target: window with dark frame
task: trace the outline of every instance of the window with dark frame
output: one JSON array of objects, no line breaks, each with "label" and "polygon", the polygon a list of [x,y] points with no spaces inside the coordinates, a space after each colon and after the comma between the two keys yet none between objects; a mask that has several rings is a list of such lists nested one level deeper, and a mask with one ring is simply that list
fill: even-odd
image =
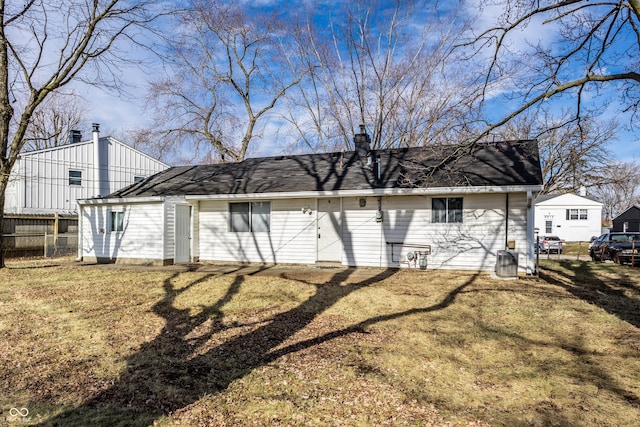
[{"label": "window with dark frame", "polygon": [[110,219],[109,232],[122,232],[124,229],[124,211],[110,211]]},{"label": "window with dark frame", "polygon": [[581,209],[574,208],[570,209],[566,209],[566,220],[587,220],[588,218],[588,210],[586,209]]},{"label": "window with dark frame", "polygon": [[82,171],[80,170],[71,170],[71,168],[68,172],[68,184],[70,185],[77,186],[81,186],[82,184]]},{"label": "window with dark frame", "polygon": [[142,181],[146,178],[142,176],[134,176],[134,183],[137,183]]},{"label": "window with dark frame", "polygon": [[453,198],[432,198],[432,223],[463,223],[463,198],[459,197],[455,197]]},{"label": "window with dark frame", "polygon": [[271,207],[270,202],[241,202],[239,203],[229,203],[229,210],[230,215],[229,230],[231,232],[270,232],[270,217]]}]

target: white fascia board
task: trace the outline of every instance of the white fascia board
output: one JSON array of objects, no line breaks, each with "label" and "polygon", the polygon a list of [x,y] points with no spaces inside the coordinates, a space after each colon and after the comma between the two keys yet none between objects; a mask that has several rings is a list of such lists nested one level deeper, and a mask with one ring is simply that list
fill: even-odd
[{"label": "white fascia board", "polygon": [[155,196],[150,196],[148,197],[140,197],[122,198],[118,198],[86,199],[78,199],[77,201],[78,205],[82,206],[87,205],[100,205],[121,204],[144,203],[160,203],[165,201],[165,197]]},{"label": "white fascia board", "polygon": [[287,192],[261,193],[240,194],[200,195],[186,195],[184,200],[231,200],[254,199],[280,199],[303,198],[345,197],[374,196],[411,195],[433,195],[456,194],[468,194],[528,192],[539,192],[544,188],[540,185],[532,185],[530,186],[488,186],[466,187],[443,187],[423,188],[401,189],[377,189],[355,190],[321,191]]},{"label": "white fascia board", "polygon": [[569,194],[561,194],[543,201],[535,202],[535,206],[554,207],[558,207],[562,208],[567,207],[574,207],[585,206],[600,207],[604,205],[597,201],[581,196],[568,193]]}]

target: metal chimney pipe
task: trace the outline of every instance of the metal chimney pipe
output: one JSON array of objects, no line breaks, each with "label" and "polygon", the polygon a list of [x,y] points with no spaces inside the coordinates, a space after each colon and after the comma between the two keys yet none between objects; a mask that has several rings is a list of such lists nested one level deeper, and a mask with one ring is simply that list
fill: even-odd
[{"label": "metal chimney pipe", "polygon": [[93,123],[92,125],[93,129],[92,133],[93,139],[93,146],[94,168],[93,172],[94,186],[94,197],[100,197],[101,185],[101,175],[100,171],[103,166],[102,163],[100,142],[99,133],[99,123]]}]

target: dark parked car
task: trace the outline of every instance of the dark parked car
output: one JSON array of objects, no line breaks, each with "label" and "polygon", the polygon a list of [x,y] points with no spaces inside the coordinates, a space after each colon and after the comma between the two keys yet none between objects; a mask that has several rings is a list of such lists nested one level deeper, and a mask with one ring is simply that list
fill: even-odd
[{"label": "dark parked car", "polygon": [[593,261],[600,261],[611,260],[619,264],[630,263],[635,263],[640,264],[640,233],[636,232],[612,232],[600,236],[591,243],[590,254]]},{"label": "dark parked car", "polygon": [[540,236],[539,245],[539,251],[542,253],[552,253],[550,252],[562,253],[563,247],[563,243],[561,239],[557,236]]}]

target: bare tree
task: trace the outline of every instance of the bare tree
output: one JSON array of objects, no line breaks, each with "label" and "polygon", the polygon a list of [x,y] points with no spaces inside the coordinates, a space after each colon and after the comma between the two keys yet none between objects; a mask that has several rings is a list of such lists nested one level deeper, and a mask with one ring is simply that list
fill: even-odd
[{"label": "bare tree", "polygon": [[500,139],[538,139],[544,184],[543,193],[579,193],[583,187],[588,190],[608,183],[610,177],[607,172],[611,165],[611,154],[606,147],[609,141],[615,137],[618,126],[615,121],[603,122],[591,117],[585,117],[579,121],[575,119],[574,113],[567,113],[557,116],[543,109],[529,110],[515,118],[493,134]]},{"label": "bare tree", "polygon": [[239,161],[244,159],[251,146],[260,135],[260,129],[270,112],[289,90],[301,81],[306,71],[280,66],[285,64],[290,53],[288,37],[283,29],[287,25],[274,13],[261,13],[246,4],[221,1],[195,1],[187,11],[177,17],[177,26],[185,32],[167,41],[168,49],[165,56],[170,77],[152,82],[151,99],[166,133],[175,138],[188,138],[197,149],[204,142],[215,151],[222,161]]},{"label": "bare tree", "polygon": [[640,164],[636,161],[629,162],[614,162],[606,169],[603,182],[596,186],[590,189],[592,196],[603,203],[604,217],[605,221],[609,222],[618,215],[631,206],[640,202]]},{"label": "bare tree", "polygon": [[[636,0],[597,2],[585,0],[524,0],[481,1],[477,4],[486,11],[493,7],[500,9],[502,14],[495,24],[461,46],[473,48],[472,60],[488,64],[485,75],[483,100],[491,107],[497,105],[489,101],[499,99],[499,105],[507,112],[486,125],[478,135],[479,140],[520,114],[546,101],[564,102],[569,96],[575,103],[575,118],[579,120],[583,115],[594,116],[596,111],[603,111],[610,102],[617,102],[621,111],[630,112],[633,118],[637,115],[640,99],[640,75],[637,70],[640,63],[640,2]],[[528,30],[531,37],[526,40],[521,39]],[[631,120],[631,126],[637,126],[637,121]]]},{"label": "bare tree", "polygon": [[69,135],[72,130],[77,130],[81,129],[81,125],[87,123],[86,115],[87,111],[87,106],[74,94],[62,94],[54,92],[37,107],[30,120],[25,135],[25,140],[24,150],[37,150],[65,145],[69,143]]},{"label": "bare tree", "polygon": [[[104,83],[114,85],[118,82],[118,67],[123,58],[119,56],[124,43],[135,41],[141,30],[154,19],[155,2],[149,1],[104,0],[84,1],[27,0],[23,2],[8,2],[0,0],[0,241],[1,248],[2,241],[5,195],[10,174],[19,154],[26,142],[25,137],[33,116],[41,105],[55,92],[75,81],[82,81],[94,84]],[[4,267],[4,254],[0,250],[0,267]]]},{"label": "bare tree", "polygon": [[463,64],[455,63],[451,49],[462,33],[464,22],[453,10],[445,10],[434,2],[416,1],[403,2],[361,1],[340,4],[327,22],[312,19],[316,14],[315,10],[307,11],[308,18],[301,17],[296,33],[301,51],[299,55],[313,71],[309,82],[296,88],[291,94],[288,119],[297,130],[303,143],[313,151],[328,151],[343,148],[353,148],[351,137],[360,124],[365,124],[372,135],[372,148],[414,146],[436,141],[446,141],[469,116],[471,101],[477,97],[477,85],[472,84],[474,77],[464,72]]}]

